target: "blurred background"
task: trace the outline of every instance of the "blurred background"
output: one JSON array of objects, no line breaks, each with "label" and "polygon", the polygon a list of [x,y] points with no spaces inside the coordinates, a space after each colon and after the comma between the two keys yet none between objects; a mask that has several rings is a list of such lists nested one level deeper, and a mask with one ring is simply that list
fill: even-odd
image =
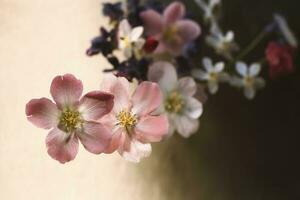
[{"label": "blurred background", "polygon": [[[154,145],[152,156],[137,165],[126,162],[118,154],[97,156],[88,153],[81,148],[75,161],[62,165],[52,159],[47,155],[44,142],[47,131],[36,128],[27,122],[24,111],[25,105],[30,99],[44,96],[49,97],[49,88],[52,78],[59,74],[72,73],[83,81],[85,91],[97,89],[101,80],[102,69],[110,66],[101,56],[89,58],[84,54],[91,38],[98,34],[98,28],[108,21],[101,16],[101,0],[54,0],[50,1],[36,0],[0,0],[0,103],[1,107],[0,124],[0,199],[9,200],[29,199],[64,200],[104,200],[108,199],[119,200],[245,200],[300,200],[300,127],[300,86],[299,55],[296,61],[296,70],[294,74],[268,83],[265,89],[252,101],[248,101],[237,91],[224,85],[216,96],[210,96],[201,119],[201,127],[198,133],[187,139],[176,136],[167,141]],[[296,35],[300,38],[299,8],[300,4],[299,0],[264,0],[256,1],[234,0],[223,0],[222,23],[225,30],[231,29],[235,31],[238,43],[244,48],[272,18],[274,11],[285,16]],[[257,55],[250,56],[248,62],[262,54],[265,43],[257,49]],[[197,10],[191,0],[186,0],[189,9]]]}]

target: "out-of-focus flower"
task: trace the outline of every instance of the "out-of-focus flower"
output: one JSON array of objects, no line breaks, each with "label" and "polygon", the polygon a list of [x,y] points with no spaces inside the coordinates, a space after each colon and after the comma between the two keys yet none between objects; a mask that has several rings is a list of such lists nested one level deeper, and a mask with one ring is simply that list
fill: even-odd
[{"label": "out-of-focus flower", "polygon": [[292,47],[297,48],[298,44],[298,42],[296,38],[288,25],[288,24],[283,16],[279,15],[280,14],[275,14],[274,17],[274,19],[278,27],[285,39]]},{"label": "out-of-focus flower", "polygon": [[212,60],[208,58],[205,58],[201,61],[203,61],[203,65],[206,71],[200,70],[202,69],[197,69],[193,70],[192,74],[195,78],[209,82],[208,83],[208,87],[209,91],[211,94],[215,94],[218,90],[219,86],[218,85],[219,82],[224,82],[228,81],[230,77],[229,76],[226,72],[223,72],[225,66],[224,62],[219,62],[214,65],[213,66]]},{"label": "out-of-focus flower", "polygon": [[265,55],[266,53],[266,58],[269,64],[269,75],[271,78],[275,78],[281,75],[292,72],[294,68],[293,65],[293,48],[290,46],[286,44],[282,44],[275,42],[270,42],[267,47],[266,50]]},{"label": "out-of-focus flower", "polygon": [[192,77],[183,77],[178,80],[175,68],[173,65],[167,62],[156,62],[149,67],[148,78],[149,80],[157,82],[162,90],[163,91],[164,99],[163,103],[158,112],[167,113],[169,121],[170,126],[169,131],[169,136],[172,135],[175,130],[181,135],[186,138],[197,131],[199,126],[199,119],[198,119],[201,115],[203,110],[202,107],[202,103],[197,100],[194,96],[198,87]]},{"label": "out-of-focus flower", "polygon": [[217,23],[216,22],[212,24],[210,31],[210,35],[206,37],[206,41],[208,45],[215,49],[217,54],[221,55],[228,59],[232,59],[232,52],[236,51],[239,49],[237,44],[234,41],[234,35],[233,31],[228,31],[225,36],[220,29]]},{"label": "out-of-focus flower", "polygon": [[110,114],[100,119],[101,122],[113,130],[112,140],[109,147],[106,149],[106,153],[110,153],[117,150],[127,161],[138,162],[143,158],[149,156],[151,153],[151,143],[160,141],[164,135],[168,134],[168,121],[166,115],[155,115],[151,113],[160,106],[162,99],[161,91],[156,83],[146,81],[139,84],[131,95],[130,86],[128,80],[122,77],[116,77],[108,73],[105,77],[101,86],[102,90],[115,94],[114,102],[114,106]]},{"label": "out-of-focus flower", "polygon": [[204,11],[204,19],[207,21],[211,21],[215,19],[214,13],[215,9],[219,4],[220,6],[221,0],[209,0],[207,4],[204,0],[194,0],[197,5]]},{"label": "out-of-focus flower", "polygon": [[103,3],[103,12],[104,16],[108,16],[110,19],[110,21],[111,23],[121,20],[124,14],[124,12],[122,8],[122,3],[120,2],[116,3]]},{"label": "out-of-focus flower", "polygon": [[130,25],[126,19],[125,19],[120,22],[118,32],[118,41],[119,49],[123,51],[124,56],[128,59],[128,58],[132,57],[133,54],[135,54],[135,56],[139,57],[139,51],[142,49],[145,42],[146,41],[142,38],[141,37],[143,33],[144,29],[142,26],[139,26],[132,29]]},{"label": "out-of-focus flower", "polygon": [[58,76],[53,79],[51,86],[50,91],[55,103],[46,98],[36,99],[32,99],[26,106],[26,111],[27,119],[39,128],[52,129],[49,133],[46,139],[46,142],[48,153],[52,158],[62,163],[63,163],[73,160],[78,153],[79,139],[87,151],[96,154],[102,153],[109,144],[111,139],[111,131],[100,123],[95,121],[110,112],[113,106],[113,95],[99,91],[93,91],[88,93],[81,98],[83,87],[82,82],[69,73],[63,76]]},{"label": "out-of-focus flower", "polygon": [[254,98],[256,93],[256,90],[264,87],[265,86],[265,82],[263,78],[259,77],[256,77],[260,74],[261,68],[260,64],[256,63],[252,64],[249,68],[244,62],[237,62],[236,67],[237,72],[238,72],[241,77],[242,78],[236,77],[236,76],[232,78],[231,83],[234,86],[239,87],[243,87],[244,89],[244,94],[246,98],[250,99],[250,100]]},{"label": "out-of-focus flower", "polygon": [[174,2],[169,5],[164,11],[162,15],[155,11],[151,9],[141,12],[140,16],[144,22],[146,34],[150,36],[154,36],[159,42],[159,46],[154,53],[158,53],[159,54],[164,53],[168,53],[172,55],[177,55],[181,54],[183,47],[189,42],[197,38],[200,34],[201,30],[198,24],[192,20],[184,19],[183,18],[185,14],[185,7],[182,3],[178,2]]}]

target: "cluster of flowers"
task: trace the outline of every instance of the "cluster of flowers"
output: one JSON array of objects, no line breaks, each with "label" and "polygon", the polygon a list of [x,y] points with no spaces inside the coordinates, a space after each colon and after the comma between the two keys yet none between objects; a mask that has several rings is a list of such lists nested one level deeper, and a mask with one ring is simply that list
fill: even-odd
[{"label": "cluster of flowers", "polygon": [[[103,71],[112,73],[105,74],[100,90],[90,92],[81,97],[83,88],[81,81],[69,74],[55,77],[51,85],[50,91],[55,103],[45,98],[31,100],[26,106],[26,113],[28,120],[38,127],[51,130],[47,137],[46,142],[49,155],[60,162],[64,163],[74,159],[78,151],[78,139],[86,149],[93,154],[117,152],[127,160],[137,162],[151,154],[151,142],[158,142],[169,137],[175,132],[186,138],[199,130],[199,119],[203,111],[203,104],[207,98],[206,90],[211,94],[215,94],[219,88],[219,83],[228,83],[236,88],[243,88],[245,98],[254,99],[257,90],[265,86],[265,80],[261,77],[262,65],[266,65],[271,79],[293,71],[293,55],[297,46],[297,41],[284,18],[278,14],[274,14],[274,20],[264,28],[262,32],[243,51],[234,40],[234,31],[228,31],[225,35],[218,24],[218,12],[222,0],[196,0],[192,1],[203,11],[203,19],[199,24],[191,12],[187,14],[185,5],[177,1],[165,6],[161,2],[153,0],[128,0],[117,3],[104,3],[103,14],[110,18],[110,28],[100,28],[100,35],[92,40],[91,46],[87,51],[87,55],[91,56],[101,53],[109,62],[114,67]],[[242,59],[252,51],[260,41],[272,33],[280,33],[267,45],[263,59],[248,66]],[[208,47],[215,49],[214,57],[218,56],[219,61],[215,63],[202,52],[204,39]],[[208,32],[204,37],[201,32]]]}]

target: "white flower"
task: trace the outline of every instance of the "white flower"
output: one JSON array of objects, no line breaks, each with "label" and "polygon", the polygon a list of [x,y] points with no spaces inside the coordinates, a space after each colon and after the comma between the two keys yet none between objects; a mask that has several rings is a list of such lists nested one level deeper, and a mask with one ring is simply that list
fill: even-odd
[{"label": "white flower", "polygon": [[120,22],[118,32],[118,41],[119,49],[122,50],[125,57],[125,58],[129,58],[132,57],[133,54],[137,54],[142,48],[145,42],[146,41],[142,38],[141,37],[143,33],[144,29],[142,26],[139,26],[132,29],[130,25],[126,19],[125,19]]},{"label": "white flower", "polygon": [[243,87],[244,89],[244,94],[248,99],[252,99],[255,97],[256,89],[259,89],[264,87],[265,86],[265,82],[263,78],[259,77],[257,77],[261,70],[261,68],[260,64],[256,63],[252,64],[249,68],[244,62],[237,62],[236,67],[237,72],[241,75],[242,78],[237,77],[233,77],[231,81],[232,86]]},{"label": "white flower", "polygon": [[236,51],[239,49],[238,46],[234,41],[234,33],[233,31],[229,31],[224,35],[216,22],[214,22],[211,27],[210,31],[210,35],[206,37],[206,41],[208,45],[215,49],[218,54],[223,56],[228,59],[232,59],[232,55],[230,54],[234,51]]},{"label": "white flower", "polygon": [[216,7],[217,6],[221,3],[221,0],[209,0],[209,2],[207,3],[203,0],[195,0],[195,2],[204,12],[204,16],[205,20],[214,20],[214,10]]},{"label": "white flower", "polygon": [[207,58],[203,58],[202,63],[203,61],[203,65],[206,71],[204,71],[200,69],[193,70],[192,74],[195,78],[209,82],[208,83],[208,87],[209,91],[211,94],[215,94],[218,90],[218,83],[221,82],[225,82],[229,80],[229,75],[225,72],[223,72],[225,66],[224,62],[219,62],[214,65],[213,64],[211,59]]},{"label": "white flower", "polygon": [[284,17],[278,14],[275,14],[274,17],[274,19],[278,27],[286,40],[291,46],[296,48],[298,46],[298,42],[295,36],[289,27]]},{"label": "white flower", "polygon": [[178,80],[177,75],[175,68],[171,63],[165,62],[156,62],[149,67],[148,75],[148,79],[158,83],[163,93],[164,98],[163,103],[159,111],[167,114],[169,122],[169,136],[173,134],[174,131],[176,131],[181,135],[186,138],[197,131],[199,126],[199,122],[198,119],[201,115],[203,110],[202,107],[202,103],[197,100],[194,96],[197,89],[197,85],[192,77],[183,77]]}]

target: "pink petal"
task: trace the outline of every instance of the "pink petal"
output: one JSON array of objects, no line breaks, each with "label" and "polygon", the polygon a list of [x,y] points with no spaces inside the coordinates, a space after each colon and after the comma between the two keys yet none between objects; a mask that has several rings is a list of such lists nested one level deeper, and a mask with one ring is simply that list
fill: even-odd
[{"label": "pink petal", "polygon": [[100,88],[101,88],[101,90],[108,92],[114,95],[114,103],[113,110],[116,114],[117,113],[124,109],[128,109],[130,107],[129,92],[129,83],[127,79],[122,77],[117,77],[113,75],[106,75]]},{"label": "pink petal", "polygon": [[54,103],[50,100],[46,98],[43,98],[39,99],[33,99],[26,104],[26,111],[27,119],[36,126],[40,128],[49,129],[56,126],[58,124],[59,116],[60,111],[59,111]]},{"label": "pink petal", "polygon": [[100,91],[94,91],[87,93],[80,101],[80,103],[79,110],[85,120],[90,121],[90,120],[94,121],[109,113],[112,109],[114,104],[113,101],[114,97],[112,94]]},{"label": "pink petal", "polygon": [[161,15],[155,11],[151,9],[149,10],[147,10],[140,13],[140,16],[144,23],[145,29],[147,35],[152,36],[156,35],[162,32],[163,26],[163,20]]},{"label": "pink petal", "polygon": [[191,20],[181,20],[177,22],[176,25],[178,29],[178,33],[184,42],[185,43],[194,40],[200,35],[201,31],[200,26],[195,22]]},{"label": "pink petal", "polygon": [[124,152],[129,152],[131,147],[131,140],[132,140],[126,132],[122,132],[119,143],[118,151],[120,155],[123,155]]},{"label": "pink petal", "polygon": [[53,159],[57,160],[61,163],[69,162],[75,158],[78,152],[78,147],[79,145],[77,136],[73,134],[71,135],[64,132],[57,128],[52,129],[47,136],[46,140],[46,144],[48,153]]},{"label": "pink petal", "polygon": [[184,77],[180,79],[179,78],[178,85],[178,89],[181,93],[182,94],[188,96],[194,96],[197,90],[197,86],[196,83],[192,77]]},{"label": "pink petal", "polygon": [[125,134],[122,129],[119,129],[113,133],[110,143],[107,147],[104,152],[105,153],[109,154],[117,150],[122,143],[123,141],[124,135],[122,134]]},{"label": "pink petal", "polygon": [[71,74],[66,74],[63,76],[56,76],[53,80],[51,85],[50,92],[54,100],[57,104],[59,108],[62,108],[68,106],[73,106],[77,104],[82,94],[83,88],[82,82],[80,80],[76,79],[76,77]]},{"label": "pink petal", "polygon": [[180,2],[173,2],[165,9],[163,15],[165,24],[171,24],[177,21],[178,20],[183,18],[185,14],[185,6]]},{"label": "pink petal", "polygon": [[140,116],[143,116],[150,113],[159,107],[161,103],[162,99],[162,95],[158,85],[155,82],[143,81],[137,88],[134,93],[132,99],[133,105],[132,112]]},{"label": "pink petal", "polygon": [[162,116],[147,116],[140,120],[136,127],[136,138],[141,141],[145,143],[152,142],[159,142],[162,138],[163,137],[168,134],[168,129],[169,125],[167,117],[164,115],[160,115]]},{"label": "pink petal", "polygon": [[94,122],[86,122],[83,124],[83,128],[82,132],[78,132],[77,134],[81,142],[87,151],[88,151],[95,154],[99,154],[103,152],[108,146],[110,143],[112,135],[112,133],[107,127],[100,123]]}]

